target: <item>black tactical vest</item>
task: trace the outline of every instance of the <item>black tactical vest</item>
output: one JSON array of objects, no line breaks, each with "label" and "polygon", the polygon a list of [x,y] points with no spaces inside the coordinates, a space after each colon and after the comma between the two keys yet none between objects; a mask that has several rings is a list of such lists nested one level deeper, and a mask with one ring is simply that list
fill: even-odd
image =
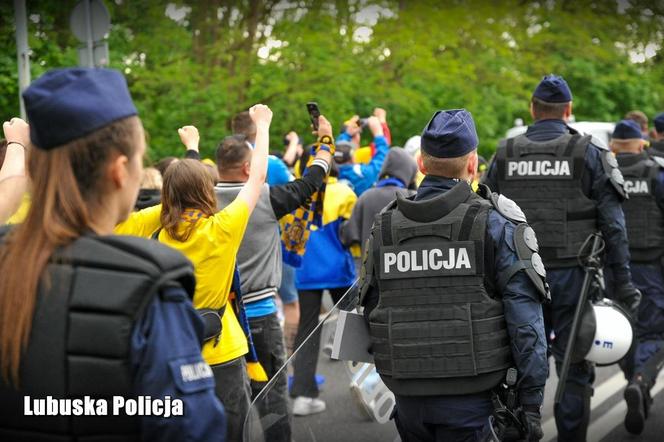
[{"label": "black tactical vest", "polygon": [[499,149],[496,154],[498,189],[500,193],[515,201],[525,214],[529,225],[535,230],[540,246],[540,253],[547,268],[576,266],[578,250],[589,235],[597,230],[597,213],[595,203],[582,192],[582,178],[585,167],[585,153],[591,137],[566,134],[555,139],[544,142],[534,142],[523,135],[507,140],[505,147]]},{"label": "black tactical vest", "polygon": [[625,190],[630,198],[623,203],[623,210],[625,215],[631,261],[636,262],[651,263],[659,259],[664,253],[664,216],[656,201],[653,193],[655,184],[661,168],[659,164],[647,158],[647,153],[637,155],[618,155],[617,160],[621,171],[625,179]]},{"label": "black tactical vest", "polygon": [[[134,326],[161,288],[171,285],[181,285],[191,297],[194,293],[195,281],[191,263],[180,254],[156,242],[131,236],[82,236],[72,244],[55,252],[48,264],[45,277],[40,285],[28,346],[21,359],[19,390],[7,385],[0,379],[0,441],[124,441],[140,439],[140,417],[112,416],[112,396],[135,397],[129,358],[130,342]],[[108,399],[108,417],[78,416],[23,416],[24,396],[40,399],[50,396],[58,399],[90,397]]]},{"label": "black tactical vest", "polygon": [[369,317],[373,353],[377,370],[390,390],[401,395],[444,395],[476,393],[488,390],[499,384],[512,362],[509,339],[501,299],[493,299],[493,288],[488,287],[485,269],[493,262],[493,244],[486,240],[488,214],[493,204],[471,191],[468,185],[458,185],[445,194],[422,202],[398,199],[392,209],[377,217],[374,227],[373,256],[380,298],[379,303]]},{"label": "black tactical vest", "polygon": [[664,157],[664,140],[660,140],[658,141],[652,141],[649,148],[646,151],[650,157]]}]

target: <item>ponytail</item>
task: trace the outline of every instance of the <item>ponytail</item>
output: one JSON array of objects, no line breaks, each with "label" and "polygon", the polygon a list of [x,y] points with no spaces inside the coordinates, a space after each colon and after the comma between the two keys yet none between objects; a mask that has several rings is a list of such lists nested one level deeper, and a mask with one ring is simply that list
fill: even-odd
[{"label": "ponytail", "polygon": [[24,222],[13,229],[7,236],[0,250],[0,336],[0,372],[4,380],[18,386],[21,357],[28,344],[39,286],[50,282],[44,272],[51,256],[56,248],[70,244],[91,228],[90,206],[94,207],[102,200],[108,185],[104,178],[105,168],[116,154],[132,157],[136,149],[136,141],[139,134],[140,120],[134,116],[119,120],[82,138],[48,151],[32,149],[29,156],[29,170],[32,181],[31,207]]}]

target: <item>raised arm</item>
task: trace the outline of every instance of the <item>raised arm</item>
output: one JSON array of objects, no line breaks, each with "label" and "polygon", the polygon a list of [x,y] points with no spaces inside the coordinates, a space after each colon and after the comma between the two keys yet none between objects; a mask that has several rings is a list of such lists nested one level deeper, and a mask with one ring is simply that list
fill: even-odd
[{"label": "raised arm", "polygon": [[185,158],[189,159],[193,159],[200,160],[199,146],[200,138],[199,133],[196,127],[192,125],[188,125],[178,129],[178,133],[181,141],[184,145],[186,147]]},{"label": "raised arm", "polygon": [[[288,183],[271,187],[270,192],[270,201],[277,220],[306,203],[309,199],[322,185],[325,177],[329,171],[332,157],[329,151],[322,148],[317,151],[313,162],[303,177]],[[332,128],[330,123],[322,114],[319,118],[319,128],[316,135],[320,138],[325,135],[332,137]]]},{"label": "raised arm", "polygon": [[25,167],[25,154],[30,142],[29,133],[29,127],[26,122],[18,118],[13,118],[12,120],[3,124],[3,129],[7,143],[5,158],[0,171],[0,223],[4,224],[19,207],[21,203],[23,195],[27,189],[27,179]]},{"label": "raised arm", "polygon": [[249,178],[237,197],[245,201],[248,207],[250,212],[252,212],[257,202],[267,175],[267,168],[269,141],[269,129],[272,117],[272,112],[266,105],[258,104],[249,109],[250,116],[257,128],[255,147],[251,159]]}]

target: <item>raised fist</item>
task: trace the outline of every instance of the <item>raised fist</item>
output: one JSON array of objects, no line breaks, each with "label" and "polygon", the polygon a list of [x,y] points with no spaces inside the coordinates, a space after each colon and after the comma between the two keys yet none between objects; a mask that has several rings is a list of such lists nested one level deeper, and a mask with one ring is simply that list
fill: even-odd
[{"label": "raised fist", "polygon": [[30,143],[30,134],[29,125],[24,120],[15,117],[10,120],[3,123],[4,138],[6,139],[8,144],[12,142],[16,142],[21,144],[27,148]]},{"label": "raised fist", "polygon": [[186,147],[188,149],[194,150],[198,150],[199,142],[200,140],[199,133],[196,127],[192,125],[188,125],[178,129],[178,133],[182,142]]},{"label": "raised fist", "polygon": [[377,116],[372,116],[367,119],[367,124],[372,133],[374,137],[378,136],[383,135],[383,131],[381,123]]},{"label": "raised fist", "polygon": [[262,125],[269,125],[271,122],[273,114],[269,107],[265,105],[261,104],[256,104],[249,109],[250,116],[253,121],[257,126]]},{"label": "raised fist", "polygon": [[386,123],[386,111],[383,109],[378,107],[374,109],[373,115],[377,117],[381,123]]}]

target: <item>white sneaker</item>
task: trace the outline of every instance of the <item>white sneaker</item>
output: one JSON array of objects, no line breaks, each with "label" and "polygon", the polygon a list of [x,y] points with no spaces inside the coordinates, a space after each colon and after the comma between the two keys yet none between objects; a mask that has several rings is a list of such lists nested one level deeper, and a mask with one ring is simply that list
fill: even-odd
[{"label": "white sneaker", "polygon": [[293,408],[293,414],[299,416],[304,416],[318,413],[322,412],[326,410],[326,406],[325,402],[319,399],[314,398],[310,398],[302,396],[298,396],[294,401]]}]

